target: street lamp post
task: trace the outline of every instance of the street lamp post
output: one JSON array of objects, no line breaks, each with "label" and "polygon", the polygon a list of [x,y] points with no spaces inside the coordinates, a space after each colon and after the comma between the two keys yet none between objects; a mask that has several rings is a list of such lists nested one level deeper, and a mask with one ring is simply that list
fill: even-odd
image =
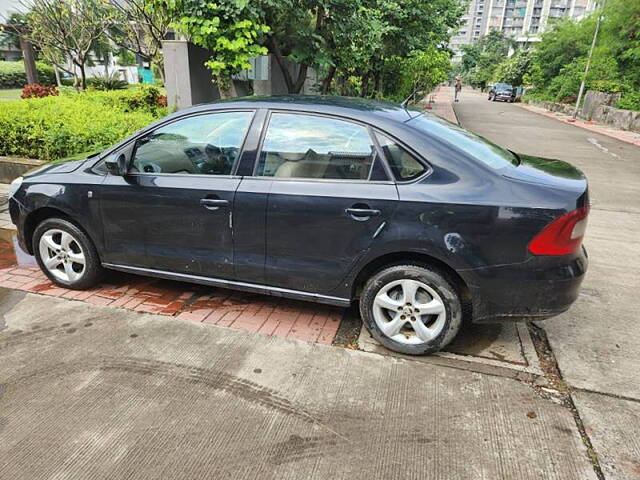
[{"label": "street lamp post", "polygon": [[596,25],[585,69],[581,83],[578,96],[572,118],[573,116],[574,121],[576,119],[582,97],[584,91],[586,79],[590,66],[591,61],[593,53],[596,43],[600,25],[604,11],[604,7],[606,3],[606,0],[603,0],[602,7],[599,13],[596,21]]}]

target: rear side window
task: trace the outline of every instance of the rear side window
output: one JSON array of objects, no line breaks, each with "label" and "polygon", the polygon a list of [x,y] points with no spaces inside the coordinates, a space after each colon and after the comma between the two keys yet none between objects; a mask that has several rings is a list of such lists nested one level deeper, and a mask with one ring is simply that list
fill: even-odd
[{"label": "rear side window", "polygon": [[272,113],[265,136],[257,168],[256,175],[285,178],[368,180],[375,157],[375,148],[367,128],[357,124],[337,119],[312,115],[280,113]]},{"label": "rear side window", "polygon": [[222,112],[195,116],[176,121],[158,129],[137,142],[132,164],[132,171],[138,173],[150,173],[229,175],[238,156],[253,114],[252,112]]},{"label": "rear side window", "polygon": [[414,179],[426,172],[427,168],[405,149],[396,142],[385,135],[376,133],[380,145],[395,178],[400,181],[406,181]]}]

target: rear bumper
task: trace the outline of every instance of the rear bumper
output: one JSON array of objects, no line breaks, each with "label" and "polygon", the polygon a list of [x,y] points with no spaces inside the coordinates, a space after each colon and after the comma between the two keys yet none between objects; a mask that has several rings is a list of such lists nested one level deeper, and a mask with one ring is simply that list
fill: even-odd
[{"label": "rear bumper", "polygon": [[531,320],[548,318],[566,311],[578,298],[580,287],[588,267],[587,251],[583,247],[574,255],[558,257],[533,257],[529,260],[520,264],[497,266],[474,270],[472,280],[468,282],[472,297],[474,322],[489,322],[509,320]]}]

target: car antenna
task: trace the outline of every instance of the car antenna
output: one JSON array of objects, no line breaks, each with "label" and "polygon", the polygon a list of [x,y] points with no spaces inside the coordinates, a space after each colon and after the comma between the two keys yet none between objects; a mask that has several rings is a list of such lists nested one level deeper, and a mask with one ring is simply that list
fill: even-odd
[{"label": "car antenna", "polygon": [[408,97],[402,101],[400,105],[405,108],[406,108],[410,100],[415,97],[415,93],[416,94],[418,90],[417,86]]}]

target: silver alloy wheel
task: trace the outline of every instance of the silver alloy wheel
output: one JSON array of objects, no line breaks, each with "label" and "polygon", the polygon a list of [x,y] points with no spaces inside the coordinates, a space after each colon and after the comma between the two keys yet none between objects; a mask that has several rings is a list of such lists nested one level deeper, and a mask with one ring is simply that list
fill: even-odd
[{"label": "silver alloy wheel", "polygon": [[68,232],[58,229],[49,229],[40,237],[39,246],[39,251],[42,262],[47,270],[58,279],[64,282],[71,283],[80,279],[85,271],[86,258],[82,249],[78,241]]},{"label": "silver alloy wheel", "polygon": [[373,317],[378,327],[385,336],[400,343],[411,345],[426,343],[435,338],[440,334],[445,325],[446,317],[446,309],[442,298],[433,288],[422,282],[410,279],[392,281],[381,288],[374,299],[373,308]]}]

